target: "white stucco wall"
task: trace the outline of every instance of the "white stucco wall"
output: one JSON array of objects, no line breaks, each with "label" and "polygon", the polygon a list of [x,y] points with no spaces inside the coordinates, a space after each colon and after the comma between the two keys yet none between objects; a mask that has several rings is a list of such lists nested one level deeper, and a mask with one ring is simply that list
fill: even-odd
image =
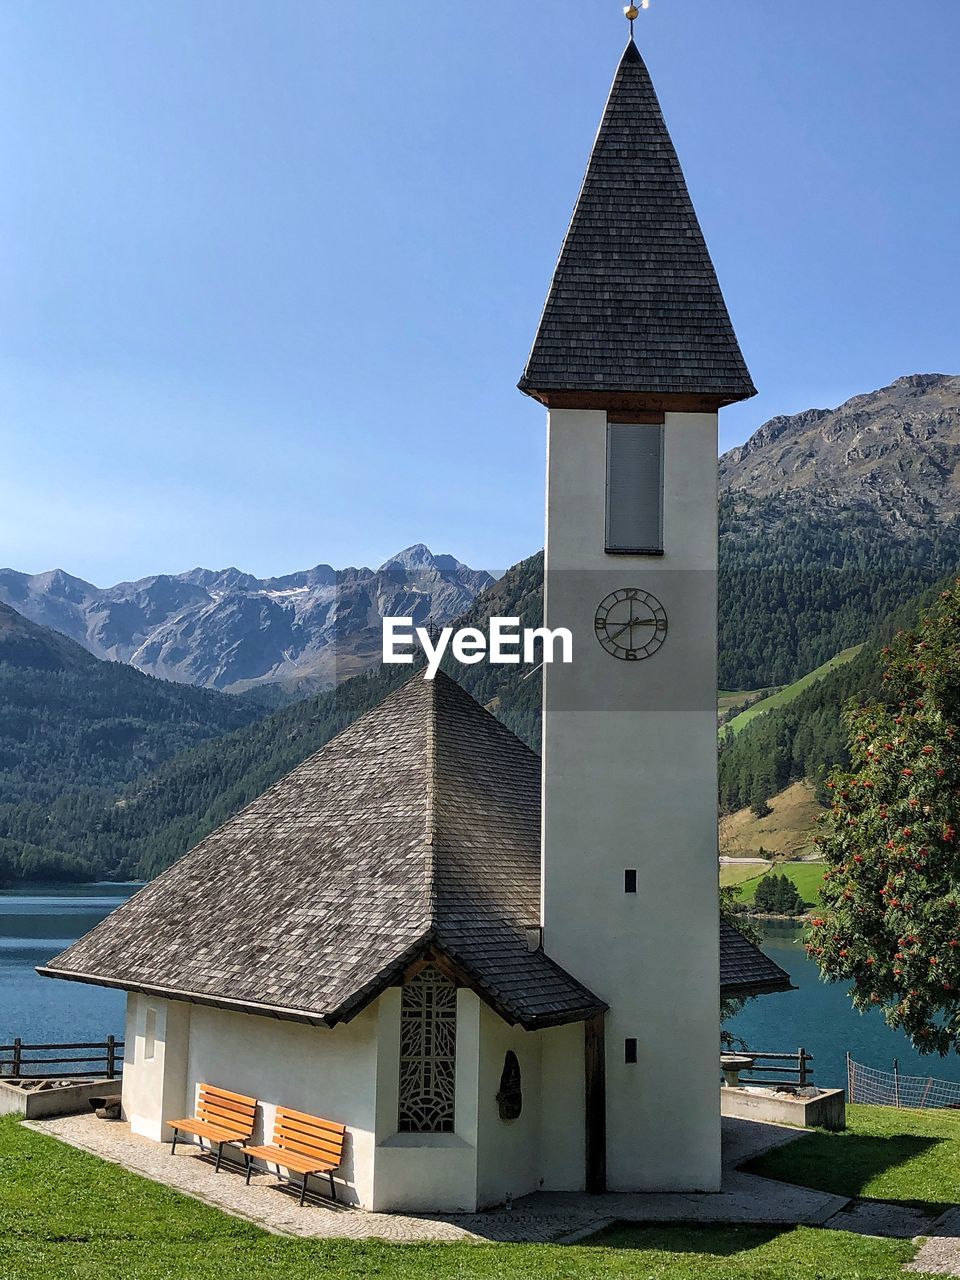
[{"label": "white stucco wall", "polygon": [[[122,1107],[133,1131],[156,1140],[169,1141],[172,1135],[165,1122],[194,1113],[201,1082],[258,1098],[260,1104],[254,1140],[271,1142],[277,1104],[344,1123],[348,1129],[344,1163],[337,1180],[337,1195],[346,1203],[372,1205],[377,1036],[377,1009],[364,1010],[353,1022],[329,1029],[133,994],[128,997]],[[153,1056],[147,1058],[146,1021],[150,1009],[157,1011]],[[323,1178],[317,1188],[325,1190]]]},{"label": "white stucco wall", "polygon": [[[187,1071],[188,1110],[192,1109],[201,1081],[256,1097],[261,1104],[255,1140],[271,1142],[277,1104],[346,1124],[348,1130],[344,1162],[337,1179],[337,1196],[346,1202],[370,1206],[373,1195],[374,1104],[376,1084],[377,1009],[366,1009],[351,1022],[327,1029],[195,1005],[192,1010]],[[317,1189],[325,1192],[325,1178],[317,1181]]]},{"label": "white stucco wall", "polygon": [[[664,432],[664,557],[605,555],[606,414],[598,411],[552,411],[549,420],[546,566],[546,625],[572,628],[575,661],[545,667],[543,885],[545,950],[611,1005],[607,1020],[607,1170],[610,1189],[716,1189],[720,1178],[720,1131],[717,1069],[719,978],[717,923],[716,713],[717,415],[667,413]],[[637,585],[659,597],[668,614],[669,630],[664,646],[648,660],[627,663],[610,656],[594,639],[595,608],[610,590]],[[638,1039],[638,1064],[624,1064],[624,1039]],[[624,894],[623,871],[637,868],[638,894]]]},{"label": "white stucco wall", "polygon": [[[186,1115],[187,1059],[191,1005],[151,998],[131,992],[127,998],[122,1099],[123,1113],[133,1132],[158,1141],[173,1138],[166,1121]],[[153,1034],[148,1044],[148,1019],[152,1022]]]},{"label": "white stucco wall", "polygon": [[[539,1188],[541,1176],[540,1158],[541,1033],[524,1031],[505,1022],[487,1006],[480,1004],[480,1057],[478,1098],[477,1181],[477,1207],[503,1204],[509,1194],[513,1199]],[[497,1098],[506,1054],[509,1049],[516,1054],[521,1069],[522,1114],[515,1120],[501,1120]]]},{"label": "white stucco wall", "polygon": [[585,1185],[584,1070],[584,1026],[579,1023],[545,1030],[538,1033],[541,1042],[540,1167],[544,1187],[549,1190],[582,1191]]}]

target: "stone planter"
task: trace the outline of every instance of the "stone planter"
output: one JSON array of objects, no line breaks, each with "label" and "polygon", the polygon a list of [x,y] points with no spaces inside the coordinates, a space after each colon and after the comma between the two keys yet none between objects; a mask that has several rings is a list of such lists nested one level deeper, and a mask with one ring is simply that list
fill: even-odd
[{"label": "stone planter", "polygon": [[836,1131],[845,1129],[845,1091],[841,1089],[819,1089],[812,1086],[792,1094],[758,1086],[741,1087],[720,1087],[721,1115],[760,1122],[788,1125],[805,1128],[823,1128]]},{"label": "stone planter", "polygon": [[55,1078],[51,1080],[43,1079],[18,1080],[0,1079],[0,1114],[20,1114],[26,1119],[31,1119],[80,1113],[88,1110],[90,1098],[118,1092],[119,1081],[113,1079],[67,1080],[60,1084]]}]

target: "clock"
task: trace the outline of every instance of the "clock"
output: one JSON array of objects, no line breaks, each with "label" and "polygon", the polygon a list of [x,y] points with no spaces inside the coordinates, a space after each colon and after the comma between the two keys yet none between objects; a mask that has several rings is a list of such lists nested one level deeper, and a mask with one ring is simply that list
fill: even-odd
[{"label": "clock", "polygon": [[598,641],[608,653],[620,659],[633,661],[648,658],[660,648],[667,635],[667,618],[663,605],[655,596],[639,588],[628,587],[614,591],[603,599],[597,609],[595,617],[595,629]]}]

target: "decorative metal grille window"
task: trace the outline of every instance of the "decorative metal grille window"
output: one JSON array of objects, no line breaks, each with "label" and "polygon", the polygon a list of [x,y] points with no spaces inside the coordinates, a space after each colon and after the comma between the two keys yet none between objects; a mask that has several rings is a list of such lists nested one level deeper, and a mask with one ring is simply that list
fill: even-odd
[{"label": "decorative metal grille window", "polygon": [[436,969],[429,966],[403,986],[401,1000],[400,1029],[399,1132],[449,1133],[454,1131],[456,1026],[457,987]]}]

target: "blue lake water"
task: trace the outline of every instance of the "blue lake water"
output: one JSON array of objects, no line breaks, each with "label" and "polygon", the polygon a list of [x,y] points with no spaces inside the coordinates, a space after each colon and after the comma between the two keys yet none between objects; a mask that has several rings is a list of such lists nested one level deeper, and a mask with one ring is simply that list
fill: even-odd
[{"label": "blue lake water", "polygon": [[29,1043],[100,1041],[110,1034],[123,1037],[125,995],[120,991],[41,977],[33,971],[88,931],[136,890],[136,884],[102,884],[0,891],[0,1044],[8,1044],[17,1036]]},{"label": "blue lake water", "polygon": [[763,950],[789,973],[797,990],[763,997],[751,1002],[726,1028],[744,1039],[751,1049],[769,1052],[790,1052],[802,1047],[814,1055],[814,1081],[823,1086],[846,1086],[845,1054],[848,1050],[855,1060],[870,1066],[891,1071],[894,1058],[898,1058],[902,1074],[928,1076],[960,1082],[960,1054],[944,1058],[918,1055],[902,1033],[888,1027],[878,1010],[861,1015],[852,1008],[845,985],[821,983],[816,965],[807,957],[802,944],[803,930],[788,924],[771,923],[764,929]]},{"label": "blue lake water", "polygon": [[[122,1036],[125,998],[122,992],[76,983],[42,978],[33,971],[82,935],[134,892],[138,885],[103,883],[81,886],[0,891],[0,1043],[9,1043],[17,1035],[26,1042],[100,1041],[110,1034]],[[727,1027],[756,1050],[790,1052],[801,1046],[814,1055],[815,1080],[822,1085],[844,1085],[846,1052],[868,1065],[889,1070],[896,1056],[903,1074],[931,1075],[960,1082],[960,1055],[944,1059],[918,1056],[903,1035],[887,1027],[879,1013],[856,1014],[843,987],[823,984],[801,945],[802,930],[789,925],[771,924],[764,929],[764,950],[788,972],[797,990],[754,1000]]]}]

